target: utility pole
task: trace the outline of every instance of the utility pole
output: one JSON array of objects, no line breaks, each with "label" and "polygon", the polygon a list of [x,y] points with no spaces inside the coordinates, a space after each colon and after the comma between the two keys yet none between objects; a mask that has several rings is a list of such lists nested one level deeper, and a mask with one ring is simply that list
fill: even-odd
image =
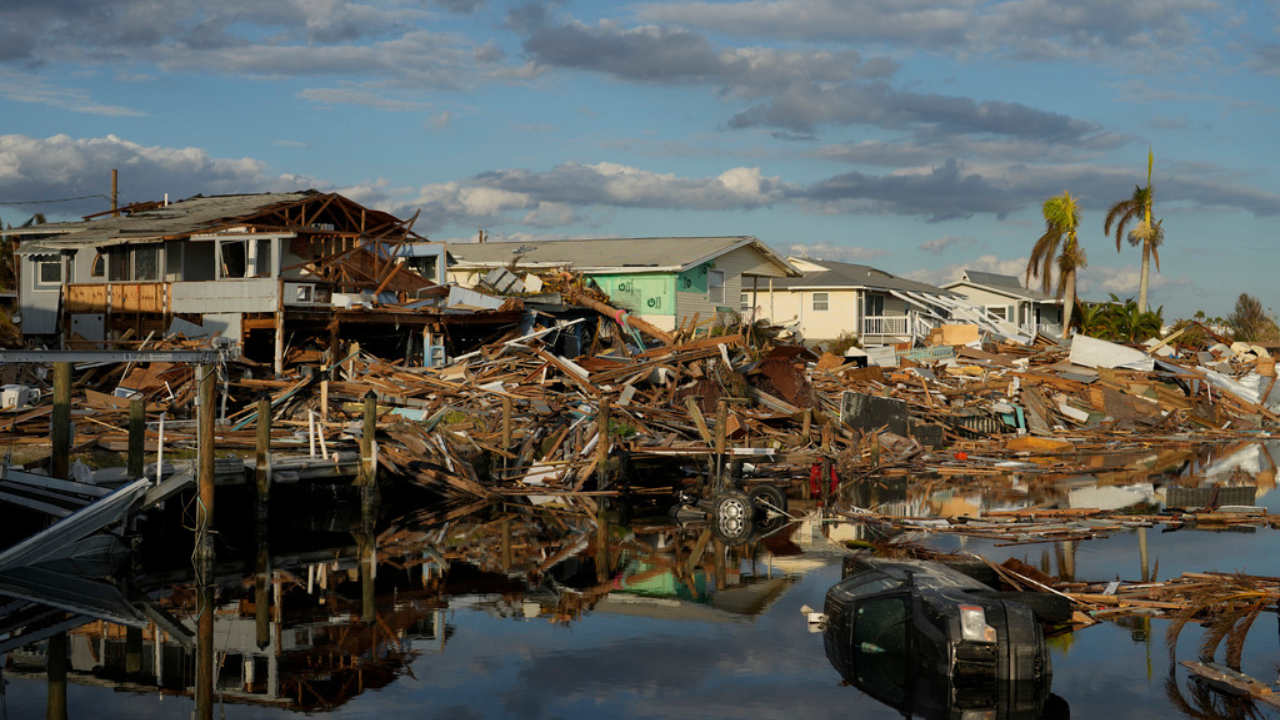
[{"label": "utility pole", "polygon": [[118,169],[112,169],[111,196],[111,201],[112,217],[119,217],[118,206]]}]

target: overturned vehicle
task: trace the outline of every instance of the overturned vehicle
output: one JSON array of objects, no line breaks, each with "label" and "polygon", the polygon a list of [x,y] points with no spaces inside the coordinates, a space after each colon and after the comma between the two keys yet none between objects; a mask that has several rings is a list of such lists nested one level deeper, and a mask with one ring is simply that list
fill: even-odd
[{"label": "overturned vehicle", "polygon": [[925,717],[969,717],[971,711],[994,711],[1001,718],[1055,716],[1050,707],[1063,702],[1049,693],[1052,671],[1043,625],[1068,621],[1072,612],[1065,598],[1044,594],[1001,592],[939,562],[914,560],[861,560],[847,567],[844,579],[828,590],[825,602],[824,644],[828,658],[847,681],[876,698],[903,711]]}]

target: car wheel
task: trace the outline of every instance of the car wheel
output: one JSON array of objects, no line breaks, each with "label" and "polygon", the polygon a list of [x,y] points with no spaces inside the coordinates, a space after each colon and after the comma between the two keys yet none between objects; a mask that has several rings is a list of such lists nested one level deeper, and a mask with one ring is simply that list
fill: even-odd
[{"label": "car wheel", "polygon": [[770,510],[785,513],[788,506],[786,495],[778,487],[768,484],[763,484],[753,488],[748,495],[756,512],[757,516],[767,515]]},{"label": "car wheel", "polygon": [[740,544],[746,541],[752,532],[754,508],[748,495],[739,491],[729,491],[716,495],[712,500],[712,526],[714,534],[723,542],[732,545]]},{"label": "car wheel", "polygon": [[1024,591],[971,591],[971,594],[987,598],[1018,602],[1030,608],[1038,621],[1047,624],[1061,624],[1070,622],[1074,613],[1074,609],[1070,600],[1064,597],[1046,592]]}]

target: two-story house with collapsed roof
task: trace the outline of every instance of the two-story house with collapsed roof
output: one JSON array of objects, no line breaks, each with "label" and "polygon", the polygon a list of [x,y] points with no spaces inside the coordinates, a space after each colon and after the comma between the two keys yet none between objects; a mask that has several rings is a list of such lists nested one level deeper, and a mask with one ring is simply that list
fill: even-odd
[{"label": "two-story house with collapsed roof", "polygon": [[74,222],[53,223],[9,231],[18,239],[20,324],[24,340],[85,349],[179,332],[189,337],[217,334],[242,344],[249,357],[273,361],[278,372],[289,343],[314,342],[326,348],[336,345],[339,336],[382,345],[384,356],[428,354],[450,322],[512,324],[520,312],[472,313],[464,319],[435,307],[445,292],[446,254],[442,243],[428,243],[410,228],[412,223],[333,193],[301,192],[195,197],[173,203],[146,203]]}]

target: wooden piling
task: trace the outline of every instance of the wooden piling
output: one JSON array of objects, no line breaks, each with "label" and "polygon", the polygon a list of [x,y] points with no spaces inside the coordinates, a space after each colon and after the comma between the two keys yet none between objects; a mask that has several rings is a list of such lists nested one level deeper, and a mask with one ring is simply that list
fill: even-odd
[{"label": "wooden piling", "polygon": [[47,643],[46,665],[48,698],[46,716],[47,720],[67,720],[67,681],[68,659],[68,636],[66,632],[60,632],[48,638]]},{"label": "wooden piling", "polygon": [[264,393],[259,396],[257,404],[256,426],[257,430],[256,440],[255,475],[255,482],[259,520],[265,520],[269,504],[271,477],[271,404],[270,397]]},{"label": "wooden piling", "polygon": [[137,480],[143,476],[145,465],[145,405],[143,399],[135,398],[130,402],[129,409],[128,464],[128,471],[130,480]]},{"label": "wooden piling", "polygon": [[51,459],[50,472],[53,477],[63,479],[68,478],[70,467],[69,457],[71,449],[71,362],[53,362],[53,406],[51,416]]},{"label": "wooden piling", "polygon": [[265,650],[271,643],[269,606],[270,602],[270,576],[271,572],[268,535],[265,527],[260,524],[255,571],[255,606],[256,642],[259,650]]},{"label": "wooden piling", "polygon": [[720,398],[717,403],[714,433],[714,453],[712,491],[714,493],[725,489],[726,485],[725,478],[727,471],[725,455],[727,436],[728,406],[728,399]]},{"label": "wooden piling", "polygon": [[376,393],[370,389],[364,396],[363,421],[363,430],[360,443],[361,460],[356,485],[360,487],[372,487],[376,481],[376,472],[374,454],[374,439],[377,425]]},{"label": "wooden piling", "polygon": [[199,480],[199,500],[196,510],[196,548],[197,582],[199,586],[195,691],[196,716],[197,720],[211,720],[213,713],[213,678],[215,670],[213,640],[214,593],[213,576],[215,556],[211,533],[213,525],[215,469],[214,424],[215,416],[214,399],[216,367],[210,363],[197,366],[199,407],[197,424]]}]

